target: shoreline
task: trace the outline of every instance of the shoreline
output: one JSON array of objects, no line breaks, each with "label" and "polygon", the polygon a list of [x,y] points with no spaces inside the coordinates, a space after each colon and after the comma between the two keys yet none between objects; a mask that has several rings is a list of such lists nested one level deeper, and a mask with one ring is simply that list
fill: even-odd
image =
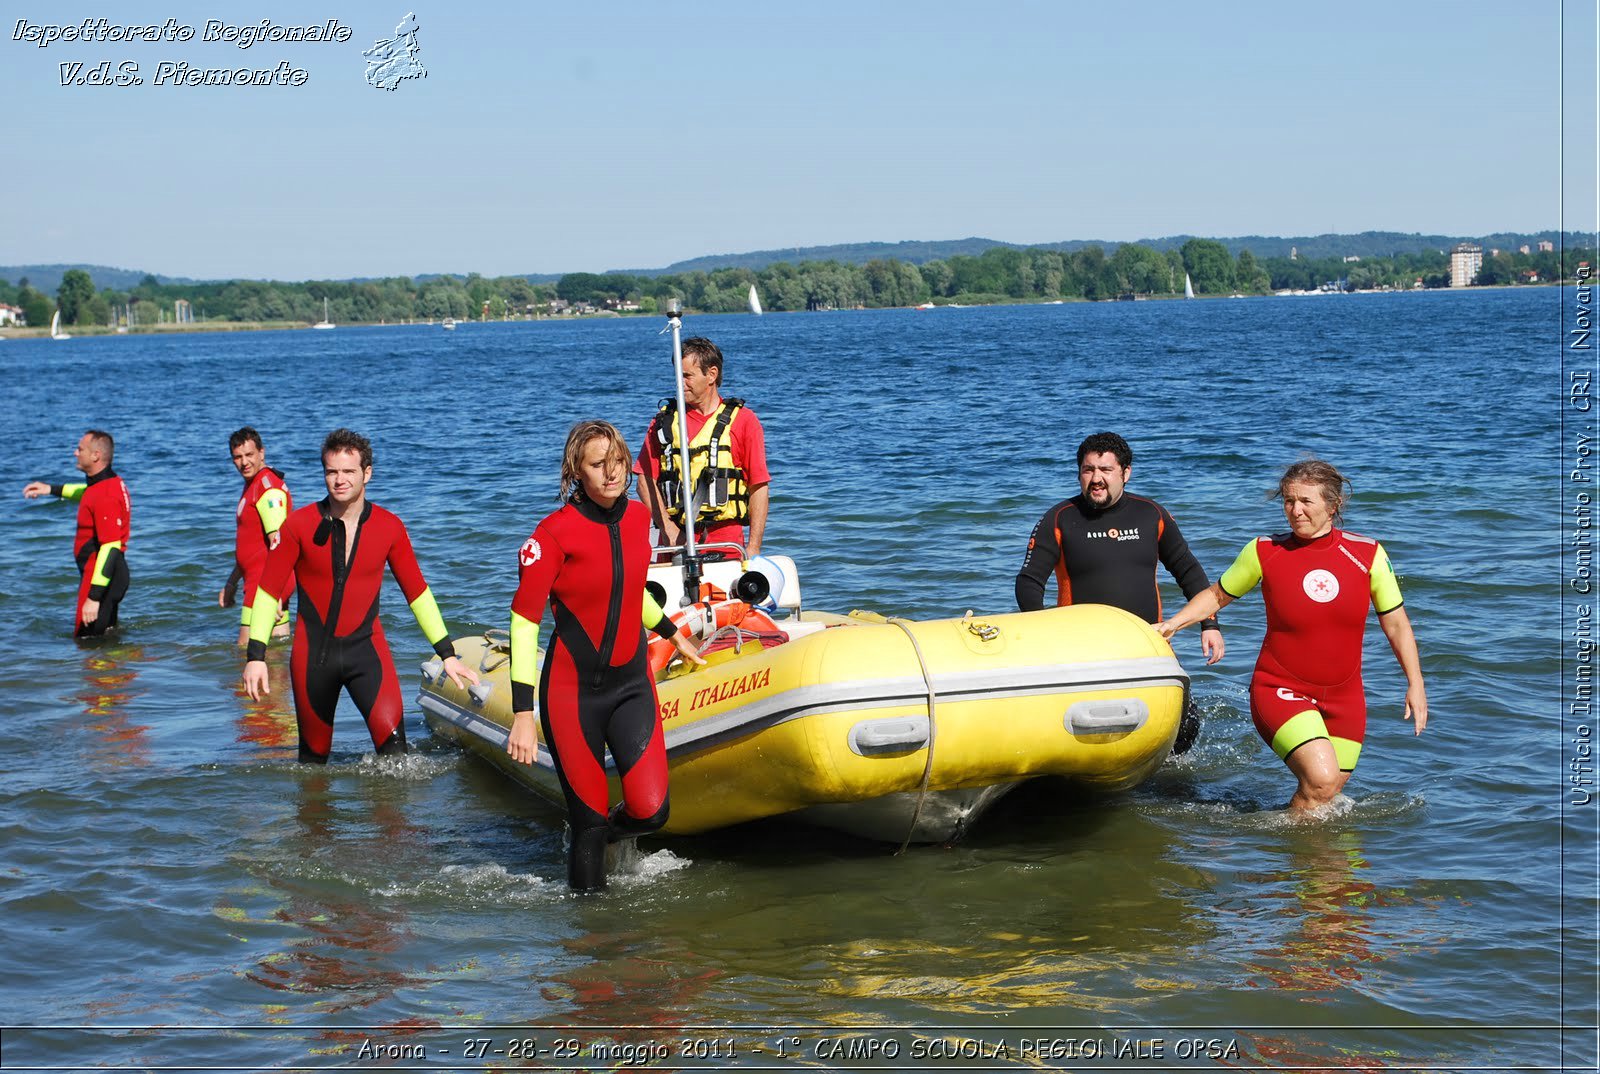
[{"label": "shoreline", "polygon": [[[141,325],[122,331],[106,326],[70,326],[69,338],[78,338],[226,332],[311,330],[312,323],[296,321],[237,322],[220,320],[177,324]],[[1330,294],[1363,295],[1373,294],[1466,293],[1576,286],[1577,281],[1553,281],[1534,284],[1509,284],[1454,288],[1369,290],[1337,292],[1196,295],[1195,299],[1204,301],[1239,298],[1309,297]],[[1091,300],[1079,297],[1056,300],[999,302],[964,304],[935,302],[932,306],[845,307],[846,310],[923,310],[979,308],[1031,305],[1039,306],[1114,303],[1120,299]],[[660,313],[607,311],[589,315],[521,317],[498,321],[457,321],[462,326],[514,323],[571,322],[621,318],[658,318]],[[0,341],[51,338],[48,327],[0,327]],[[352,322],[335,326],[339,328],[401,327],[440,328],[440,322],[413,321],[409,322]],[[1140,302],[1189,301],[1179,294],[1138,296]],[[841,312],[837,309],[820,310],[769,311],[764,315]],[[694,316],[747,316],[744,312],[716,313],[688,310]]]}]

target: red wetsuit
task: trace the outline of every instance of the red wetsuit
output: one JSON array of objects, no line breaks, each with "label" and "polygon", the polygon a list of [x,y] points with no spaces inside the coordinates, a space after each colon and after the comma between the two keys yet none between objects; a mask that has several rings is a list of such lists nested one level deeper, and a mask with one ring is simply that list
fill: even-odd
[{"label": "red wetsuit", "polygon": [[[280,471],[263,466],[245,487],[236,510],[235,558],[244,589],[242,622],[248,626],[248,614],[253,605],[268,556],[270,535],[277,532],[292,510],[292,497]],[[292,579],[284,588],[292,588]]]},{"label": "red wetsuit", "polygon": [[[544,737],[566,797],[572,833],[568,882],[579,891],[604,886],[604,848],[607,841],[649,833],[666,822],[669,807],[665,748],[654,683],[648,672],[642,620],[646,573],[650,558],[649,512],[641,503],[621,498],[608,510],[580,498],[546,517],[519,551],[520,581],[513,601],[512,694],[514,712],[534,708],[528,625],[535,629],[549,603],[556,627],[538,683],[538,708]],[[623,802],[611,811],[604,758],[608,745],[622,782]],[[654,629],[668,638],[677,632],[670,619],[663,615]]]},{"label": "red wetsuit", "polygon": [[1250,688],[1252,715],[1259,734],[1283,759],[1307,741],[1326,737],[1333,742],[1342,770],[1353,770],[1364,738],[1366,705],[1361,677],[1362,641],[1368,609],[1375,606],[1380,615],[1398,609],[1403,602],[1387,554],[1375,540],[1336,529],[1306,542],[1291,535],[1261,537],[1247,545],[1219,582],[1229,597],[1241,597],[1260,582],[1266,610],[1266,633]]},{"label": "red wetsuit", "polygon": [[[126,482],[108,468],[86,478],[86,483],[51,485],[51,494],[79,502],[73,553],[81,575],[73,616],[75,636],[100,636],[118,624],[118,607],[128,588],[129,576],[125,554],[131,531],[131,502]],[[87,599],[100,601],[99,615],[93,623],[83,624],[80,610]]]},{"label": "red wetsuit", "polygon": [[370,502],[364,507],[347,560],[345,524],[332,518],[328,499],[295,511],[282,528],[279,544],[269,555],[259,587],[257,608],[252,618],[247,660],[263,659],[273,616],[260,614],[267,601],[280,602],[288,595],[291,577],[298,588],[297,619],[290,662],[303,761],[325,763],[331,748],[333,715],[341,686],[347,690],[363,716],[379,753],[405,752],[403,697],[379,616],[379,598],[385,565],[390,569],[435,651],[446,657],[456,655],[417,562],[404,524],[392,513]]}]

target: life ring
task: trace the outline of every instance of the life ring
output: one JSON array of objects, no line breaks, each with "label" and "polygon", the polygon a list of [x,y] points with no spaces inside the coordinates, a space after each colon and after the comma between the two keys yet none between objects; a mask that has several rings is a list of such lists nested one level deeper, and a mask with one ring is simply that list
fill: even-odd
[{"label": "life ring", "polygon": [[[719,628],[735,626],[748,631],[777,633],[781,630],[766,613],[741,600],[728,599],[717,601],[701,601],[672,613],[670,617],[680,632],[687,632],[700,641],[708,640]],[[673,641],[651,634],[647,651],[651,678],[657,679],[678,652]]]}]

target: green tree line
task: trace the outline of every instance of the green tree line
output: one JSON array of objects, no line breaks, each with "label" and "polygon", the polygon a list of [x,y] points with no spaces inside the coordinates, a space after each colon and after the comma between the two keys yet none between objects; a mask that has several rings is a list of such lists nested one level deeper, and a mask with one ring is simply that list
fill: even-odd
[{"label": "green tree line", "polygon": [[[699,312],[737,312],[746,308],[751,284],[757,288],[765,309],[776,311],[911,306],[929,302],[966,304],[1109,299],[1124,295],[1159,296],[1182,294],[1186,274],[1198,295],[1251,294],[1334,285],[1354,289],[1449,286],[1449,255],[1441,252],[1403,253],[1348,262],[1340,258],[1257,258],[1247,248],[1234,257],[1220,241],[1194,239],[1165,252],[1139,244],[1123,244],[1109,254],[1096,244],[1069,253],[1039,248],[994,247],[976,256],[958,255],[919,264],[888,258],[856,265],[832,261],[780,262],[760,269],[732,268],[667,275],[569,273],[553,284],[534,284],[522,277],[447,276],[418,280],[401,277],[364,281],[323,282],[231,281],[163,285],[150,275],[130,291],[96,290],[88,274],[76,268],[65,273],[54,302],[23,280],[15,287],[0,280],[0,302],[21,307],[29,325],[47,325],[57,307],[68,325],[105,325],[130,310],[134,324],[146,326],[170,319],[177,299],[189,301],[197,320],[307,324],[322,319],[324,298],[334,323],[400,322],[429,319],[522,316],[547,312],[564,302],[567,308],[629,305],[652,314],[669,298]],[[1594,250],[1572,248],[1564,252],[1486,252],[1477,284],[1500,285],[1573,278],[1578,261],[1596,262]]]}]

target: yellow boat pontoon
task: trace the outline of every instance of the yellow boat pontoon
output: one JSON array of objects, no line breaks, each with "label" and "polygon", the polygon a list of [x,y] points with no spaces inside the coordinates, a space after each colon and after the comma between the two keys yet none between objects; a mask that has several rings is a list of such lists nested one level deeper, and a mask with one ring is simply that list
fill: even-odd
[{"label": "yellow boat pontoon", "polygon": [[[1094,790],[1123,791],[1143,781],[1172,750],[1190,684],[1167,642],[1136,617],[1108,606],[1084,605],[1018,613],[911,622],[860,612],[841,615],[803,610],[797,571],[788,557],[757,557],[756,589],[738,560],[705,564],[698,602],[679,613],[680,622],[697,631],[708,666],[668,665],[657,676],[669,766],[671,807],[664,834],[694,834],[780,813],[878,840],[940,842],[956,839],[993,803],[1021,782],[1041,776],[1065,777]],[[456,642],[460,658],[483,673],[483,683],[462,691],[451,684],[436,659],[424,664],[420,704],[433,732],[458,741],[559,806],[564,800],[544,743],[533,765],[514,763],[504,750],[511,722],[508,643],[493,633]],[[666,609],[682,608],[683,571],[676,565],[657,565],[650,571]],[[725,595],[743,591],[758,607]]]}]

